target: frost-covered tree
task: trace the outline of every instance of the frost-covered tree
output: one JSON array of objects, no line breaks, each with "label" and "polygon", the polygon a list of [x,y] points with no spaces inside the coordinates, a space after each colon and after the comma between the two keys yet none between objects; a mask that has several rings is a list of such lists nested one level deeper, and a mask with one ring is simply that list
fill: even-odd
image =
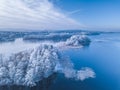
[{"label": "frost-covered tree", "polygon": [[68,39],[67,40],[65,43],[65,45],[70,46],[88,46],[90,43],[91,42],[89,38],[84,35],[72,35],[74,36],[70,36],[72,37]]},{"label": "frost-covered tree", "polygon": [[32,49],[23,51],[7,56],[0,54],[0,85],[20,85],[31,86],[35,86],[36,84],[36,83],[45,78],[47,78],[55,72],[57,72],[64,73],[66,78],[74,78],[79,80],[83,80],[87,78],[92,77],[92,79],[95,75],[95,74],[91,69],[87,68],[83,70],[76,70],[74,69],[74,65],[70,61],[69,59],[65,59],[61,57],[60,52],[56,48],[51,45],[47,45],[43,44],[44,45],[41,45]]}]

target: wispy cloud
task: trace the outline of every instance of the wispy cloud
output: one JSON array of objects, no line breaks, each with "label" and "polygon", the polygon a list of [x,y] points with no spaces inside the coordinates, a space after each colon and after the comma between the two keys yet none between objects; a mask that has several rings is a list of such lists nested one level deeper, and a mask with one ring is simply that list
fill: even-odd
[{"label": "wispy cloud", "polygon": [[[81,24],[80,24],[76,21],[63,13],[61,9],[61,11],[57,10],[57,9],[53,4],[53,3],[48,0],[0,0],[0,28],[11,28],[16,29],[16,28],[20,29],[21,28],[28,29],[32,29],[47,30],[64,29],[76,29],[81,28]],[[75,12],[77,12],[76,10]]]},{"label": "wispy cloud", "polygon": [[80,12],[82,10],[75,10],[67,13],[69,14],[67,15],[70,15],[75,14]]}]

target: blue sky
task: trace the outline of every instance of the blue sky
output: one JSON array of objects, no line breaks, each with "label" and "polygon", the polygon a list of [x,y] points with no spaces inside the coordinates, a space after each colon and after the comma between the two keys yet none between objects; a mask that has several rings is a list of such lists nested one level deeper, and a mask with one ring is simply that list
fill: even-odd
[{"label": "blue sky", "polygon": [[20,29],[24,29],[46,30],[60,30],[77,29],[100,30],[119,30],[120,28],[120,0],[0,0],[0,28]]},{"label": "blue sky", "polygon": [[120,29],[120,0],[59,0],[59,4],[61,8],[67,11],[67,12],[76,11],[75,13],[71,14],[71,17],[75,19],[79,22],[80,22],[88,27],[88,29],[93,29],[91,28],[96,29]]}]

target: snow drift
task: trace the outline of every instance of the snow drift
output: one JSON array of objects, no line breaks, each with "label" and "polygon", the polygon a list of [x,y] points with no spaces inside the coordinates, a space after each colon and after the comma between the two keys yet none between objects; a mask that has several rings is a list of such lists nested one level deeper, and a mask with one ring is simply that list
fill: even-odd
[{"label": "snow drift", "polygon": [[67,40],[65,43],[65,45],[70,46],[88,46],[90,43],[91,42],[89,38],[84,35],[74,35],[72,36],[68,39]]},{"label": "snow drift", "polygon": [[41,45],[39,46],[29,50],[27,50],[13,54],[10,54],[12,55],[6,57],[6,56],[1,54],[0,57],[0,85],[18,85],[31,86],[35,86],[37,82],[38,82],[44,78],[46,78],[53,74],[55,72],[64,73],[66,78],[73,78],[79,80],[83,80],[87,78],[94,78],[95,76],[95,74],[93,70],[89,68],[85,68],[81,70],[75,70],[74,67],[73,62],[72,64],[70,60],[63,59],[59,51],[51,45]]}]

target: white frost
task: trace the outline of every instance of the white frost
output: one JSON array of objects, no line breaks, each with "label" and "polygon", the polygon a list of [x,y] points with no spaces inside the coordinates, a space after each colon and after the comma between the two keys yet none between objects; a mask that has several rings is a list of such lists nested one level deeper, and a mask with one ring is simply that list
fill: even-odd
[{"label": "white frost", "polygon": [[10,54],[12,55],[6,57],[5,55],[1,54],[0,55],[0,85],[20,85],[31,86],[35,86],[36,84],[36,82],[38,82],[44,78],[46,78],[51,75],[55,72],[64,73],[66,78],[72,78],[80,80],[83,80],[90,77],[91,78],[93,78],[95,75],[95,73],[90,69],[89,68],[83,69],[79,71],[74,69],[74,65],[73,64],[70,60],[62,59],[62,58],[58,50],[51,45],[41,45],[39,46],[29,50],[27,50],[13,54]]},{"label": "white frost", "polygon": [[71,38],[67,39],[67,42],[66,40],[65,45],[70,46],[86,46],[90,44],[90,39],[84,35],[73,35]]},{"label": "white frost", "polygon": [[95,78],[95,72],[90,68],[87,67],[82,69],[78,71],[77,72],[77,79],[80,80],[78,79],[83,80],[84,80],[88,78]]},{"label": "white frost", "polygon": [[27,86],[31,85],[35,85],[35,83],[39,81],[43,78],[45,78],[52,74],[54,71],[56,64],[58,63],[59,55],[57,50],[52,47],[54,46],[48,45],[42,45],[40,46],[35,48],[31,50],[28,50],[24,51],[14,54],[12,54],[12,55],[8,57],[4,57],[3,55],[0,55],[0,85],[10,84],[23,85],[27,85]]},{"label": "white frost", "polygon": [[74,69],[74,65],[73,64],[70,60],[66,59],[67,60],[62,60],[62,64],[61,62],[62,68],[61,72],[64,73],[65,77],[68,78],[72,78],[76,80],[81,80],[82,81],[89,78],[95,78],[95,73],[91,68],[85,67],[79,70]]}]

